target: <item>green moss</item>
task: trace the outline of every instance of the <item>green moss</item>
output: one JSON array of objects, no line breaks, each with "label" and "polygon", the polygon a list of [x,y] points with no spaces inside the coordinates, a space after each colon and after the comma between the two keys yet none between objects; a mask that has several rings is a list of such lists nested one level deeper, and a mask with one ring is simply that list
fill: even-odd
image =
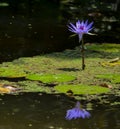
[{"label": "green moss", "polygon": [[18,84],[21,88],[22,87],[23,90],[21,91],[32,92],[40,92],[51,93],[51,88],[40,85],[38,82],[30,81],[20,81],[22,82],[18,82]]},{"label": "green moss", "polygon": [[120,83],[120,74],[99,74],[101,75],[96,75],[97,78],[106,79],[112,82],[113,83]]},{"label": "green moss", "polygon": [[75,94],[95,94],[106,93],[110,91],[110,89],[98,86],[94,86],[82,85],[59,85],[54,87],[56,91],[60,92],[61,93],[68,93],[66,92],[70,90]]},{"label": "green moss", "polygon": [[26,75],[27,74],[23,71],[17,68],[13,68],[5,67],[7,68],[4,67],[2,68],[0,68],[0,77],[14,78],[25,77]]},{"label": "green moss", "polygon": [[42,81],[44,83],[60,82],[66,82],[71,81],[75,79],[75,77],[71,75],[61,74],[29,74],[31,75],[27,75],[26,78],[27,79],[31,80]]},{"label": "green moss", "polygon": [[105,52],[109,52],[109,53],[113,52],[117,53],[118,52],[119,54],[120,50],[120,45],[118,44],[100,44],[102,45],[96,44],[91,44],[93,45],[88,45],[87,48],[91,50]]}]

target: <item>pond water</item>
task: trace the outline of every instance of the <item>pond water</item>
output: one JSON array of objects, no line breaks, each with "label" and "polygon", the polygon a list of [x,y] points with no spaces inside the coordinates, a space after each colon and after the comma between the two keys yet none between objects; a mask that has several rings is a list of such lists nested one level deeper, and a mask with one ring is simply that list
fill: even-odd
[{"label": "pond water", "polygon": [[[19,4],[14,0],[2,0],[0,3],[0,63],[4,61],[10,61],[16,58],[27,56],[32,56],[52,52],[57,51],[61,51],[67,48],[72,48],[78,44],[78,38],[69,38],[70,32],[68,32],[67,24],[69,20],[72,21],[79,18],[83,17],[88,18],[88,14],[93,16],[89,18],[97,22],[94,26],[98,26],[98,30],[104,31],[107,27],[113,36],[113,37],[117,36],[117,40],[111,40],[111,37],[109,38],[111,42],[115,41],[119,41],[119,27],[120,23],[118,23],[119,19],[119,14],[114,11],[116,14],[116,18],[112,17],[113,13],[105,19],[102,19],[108,21],[102,21],[99,29],[99,22],[95,19],[102,20],[101,15],[104,16],[103,12],[96,12],[97,8],[93,8],[90,13],[82,12],[87,9],[82,10],[81,7],[88,7],[82,5],[74,0],[68,0],[68,3],[61,3],[57,0],[44,0],[33,0],[36,2],[30,3],[26,3],[30,0],[21,0]],[[91,113],[92,117],[88,119],[82,119],[69,121],[65,120],[65,115],[67,110],[73,107],[76,101],[68,98],[62,95],[50,95],[35,93],[26,93],[19,95],[0,95],[0,129],[120,129],[120,106],[118,105],[114,106],[100,105],[92,103],[92,108],[89,112]],[[91,37],[88,41],[93,41],[98,42],[102,38],[102,42],[106,42],[106,39],[100,37],[99,39],[91,36]],[[112,22],[108,22],[110,18],[112,18]],[[91,6],[95,7],[93,2]],[[2,2],[8,3],[4,5]],[[107,23],[106,27],[103,23]],[[80,15],[84,13],[86,15]],[[105,5],[104,9],[107,7]],[[58,1],[59,3],[55,3]]]},{"label": "pond water", "polygon": [[[0,129],[119,129],[120,127],[120,105],[112,106],[103,105],[92,103],[92,109],[88,111],[90,112],[92,116],[88,119],[84,119],[70,120],[72,121],[65,120],[65,115],[67,110],[72,108],[76,102],[76,101],[69,98],[63,95],[50,95],[38,93],[23,93],[25,94],[17,95],[1,95],[0,98]],[[84,107],[87,103],[86,102],[82,102],[82,103]]]},{"label": "pond water", "polygon": [[50,2],[46,0],[36,1],[32,3],[32,6],[29,5],[28,0],[17,2],[13,1],[9,1],[11,2],[10,4],[7,0],[4,2],[8,4],[8,6],[1,6],[1,1],[0,4],[0,13],[1,11],[0,18],[0,62],[4,61],[8,61],[24,56],[32,56],[51,52],[64,50],[69,43],[69,47],[75,46],[75,44],[71,44],[72,40],[71,42],[68,38],[68,36],[66,24],[62,25],[59,21],[59,7],[56,3]]},{"label": "pond water", "polygon": [[[89,36],[85,38],[84,42],[113,42],[120,43],[120,30],[119,28],[120,24],[119,20],[120,16],[119,5],[119,0],[118,3],[112,0],[110,3],[108,2],[93,0],[90,1],[86,0],[85,1],[79,0],[23,0],[19,1],[13,0],[2,0],[0,3],[0,58],[0,62],[13,60],[13,59],[25,56],[31,56],[63,50],[73,48],[78,45],[79,45],[77,36],[70,38],[69,37],[71,33],[68,31],[67,24],[70,22],[74,22],[78,19],[89,19],[89,21],[94,21],[94,26],[95,26],[93,31],[99,35],[93,36]],[[112,8],[113,5],[117,8]]]}]

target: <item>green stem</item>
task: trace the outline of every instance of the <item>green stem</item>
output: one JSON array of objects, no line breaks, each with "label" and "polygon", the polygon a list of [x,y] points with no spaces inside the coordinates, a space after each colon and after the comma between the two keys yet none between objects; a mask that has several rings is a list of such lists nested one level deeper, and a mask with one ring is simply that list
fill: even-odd
[{"label": "green stem", "polygon": [[85,68],[85,62],[84,57],[85,59],[84,54],[84,41],[82,37],[81,51],[82,57],[82,70],[86,69]]}]

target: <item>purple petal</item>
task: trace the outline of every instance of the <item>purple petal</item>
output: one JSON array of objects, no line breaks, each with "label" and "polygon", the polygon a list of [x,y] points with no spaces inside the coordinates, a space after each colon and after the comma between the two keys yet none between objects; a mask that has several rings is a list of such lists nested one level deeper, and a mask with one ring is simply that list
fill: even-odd
[{"label": "purple petal", "polygon": [[87,33],[91,30],[93,29],[93,27],[89,29],[88,28]]},{"label": "purple petal", "polygon": [[88,118],[92,115],[87,111],[84,109],[83,109],[85,117]]},{"label": "purple petal", "polygon": [[88,24],[88,20],[86,20],[84,24],[85,24],[86,27]]},{"label": "purple petal", "polygon": [[76,28],[72,28],[74,27],[68,25],[69,30],[68,28],[68,30],[72,32],[76,33]]},{"label": "purple petal", "polygon": [[76,30],[72,29],[74,28],[69,27],[68,30],[72,32],[76,33]]},{"label": "purple petal", "polygon": [[77,29],[75,25],[71,23],[70,22],[71,27],[76,30]]},{"label": "purple petal", "polygon": [[79,19],[76,23],[76,28],[78,29],[79,28],[81,23],[80,23]]},{"label": "purple petal", "polygon": [[81,26],[84,26],[85,25],[83,20],[81,23]]},{"label": "purple petal", "polygon": [[93,29],[92,24],[93,26],[93,22],[92,22],[88,24],[88,20],[84,21],[85,20],[81,21],[79,19],[76,23],[76,25],[75,25],[71,23],[68,25],[68,30],[74,33],[78,34],[79,39],[79,43],[80,42],[83,36],[83,34],[89,34],[89,30],[90,31]]},{"label": "purple petal", "polygon": [[92,21],[86,28],[88,30],[92,27],[93,23]]}]

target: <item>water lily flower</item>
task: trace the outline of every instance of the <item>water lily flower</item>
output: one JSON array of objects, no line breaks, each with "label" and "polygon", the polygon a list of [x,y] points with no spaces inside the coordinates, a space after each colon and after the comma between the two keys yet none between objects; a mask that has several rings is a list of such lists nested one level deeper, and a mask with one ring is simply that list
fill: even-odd
[{"label": "water lily flower", "polygon": [[81,102],[77,101],[76,106],[74,108],[67,110],[67,113],[65,118],[68,120],[69,120],[80,118],[84,118],[82,119],[86,118],[89,118],[91,116],[89,112],[84,109],[81,109],[80,107],[80,103]]},{"label": "water lily flower", "polygon": [[71,25],[68,25],[69,30],[68,28],[68,30],[78,35],[79,39],[79,43],[80,42],[84,34],[95,35],[89,32],[90,31],[93,29],[92,24],[93,26],[93,22],[89,23],[88,24],[88,20],[84,21],[79,22],[81,21],[79,19],[76,23],[76,25],[75,25],[71,23],[69,24]]},{"label": "water lily flower", "polygon": [[71,23],[68,25],[68,30],[78,35],[79,39],[79,44],[82,39],[81,49],[82,57],[81,55],[82,59],[82,70],[86,69],[85,68],[85,64],[84,57],[85,59],[84,55],[84,51],[85,49],[83,39],[83,35],[85,34],[94,35],[96,35],[89,32],[94,28],[92,27],[93,23],[94,22],[88,23],[88,20],[84,21],[79,22],[81,21],[79,19],[76,23],[76,25],[75,25]]}]

